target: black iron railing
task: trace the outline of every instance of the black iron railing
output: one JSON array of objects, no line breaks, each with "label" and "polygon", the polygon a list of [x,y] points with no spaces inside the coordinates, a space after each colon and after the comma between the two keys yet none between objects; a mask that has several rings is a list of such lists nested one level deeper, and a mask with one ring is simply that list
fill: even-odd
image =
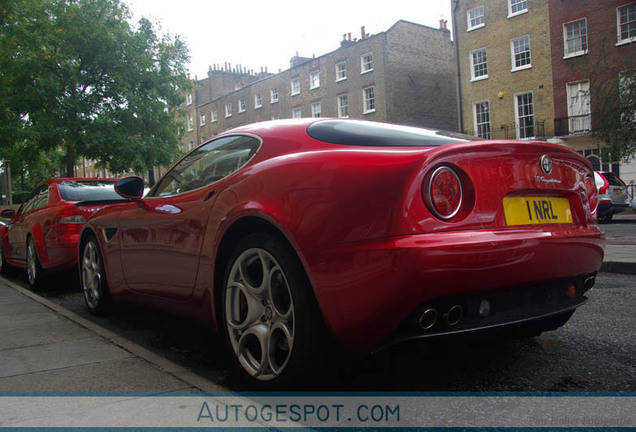
[{"label": "black iron railing", "polygon": [[519,138],[524,139],[545,139],[545,121],[537,121],[533,122],[527,122],[519,124],[509,124],[501,125],[497,128],[486,129],[483,125],[477,130],[465,132],[467,133],[489,139],[515,139]]},{"label": "black iron railing", "polygon": [[590,133],[592,130],[592,115],[589,114],[572,116],[561,118],[557,118],[554,120],[555,126],[555,136],[576,135],[580,135]]}]

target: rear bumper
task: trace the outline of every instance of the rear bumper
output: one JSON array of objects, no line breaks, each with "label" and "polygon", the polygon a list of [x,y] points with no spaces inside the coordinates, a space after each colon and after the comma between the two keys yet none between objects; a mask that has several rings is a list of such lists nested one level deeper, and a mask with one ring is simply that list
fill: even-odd
[{"label": "rear bumper", "polygon": [[[344,345],[357,351],[368,351],[380,346],[421,308],[437,302],[443,303],[458,299],[466,304],[473,298],[485,298],[494,293],[539,292],[550,284],[579,284],[577,300],[581,300],[583,280],[598,271],[601,266],[605,242],[603,233],[596,227],[583,228],[562,228],[558,230],[524,229],[493,231],[468,231],[418,235],[392,238],[328,250],[305,251],[304,255],[316,295],[327,324],[336,338]],[[535,310],[517,311],[497,326],[512,323],[519,318],[535,319],[546,313],[551,314],[574,309],[578,303],[570,303],[547,311]]]},{"label": "rear bumper", "polygon": [[42,267],[48,271],[63,271],[71,268],[77,264],[78,256],[78,249],[79,233],[59,233],[54,240],[48,239],[46,247],[46,257],[40,257]]}]

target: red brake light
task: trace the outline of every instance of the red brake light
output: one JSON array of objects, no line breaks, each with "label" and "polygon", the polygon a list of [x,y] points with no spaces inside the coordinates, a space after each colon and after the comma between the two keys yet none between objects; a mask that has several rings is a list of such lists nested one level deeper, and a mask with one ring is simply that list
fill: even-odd
[{"label": "red brake light", "polygon": [[463,192],[459,175],[449,167],[443,166],[436,169],[431,176],[427,188],[422,188],[427,190],[423,198],[429,205],[436,216],[442,219],[450,219],[458,213],[462,204]]},{"label": "red brake light", "polygon": [[603,186],[602,186],[598,189],[598,193],[601,195],[607,194],[608,192],[609,187],[609,183],[607,179],[601,174],[599,174],[600,177],[603,181]]},{"label": "red brake light", "polygon": [[587,177],[585,183],[587,196],[590,210],[593,214],[597,208],[599,200],[599,193],[597,190],[595,182],[593,178]]},{"label": "red brake light", "polygon": [[72,208],[61,211],[57,220],[57,229],[62,230],[79,231],[82,227],[86,220],[83,214],[77,209]]}]

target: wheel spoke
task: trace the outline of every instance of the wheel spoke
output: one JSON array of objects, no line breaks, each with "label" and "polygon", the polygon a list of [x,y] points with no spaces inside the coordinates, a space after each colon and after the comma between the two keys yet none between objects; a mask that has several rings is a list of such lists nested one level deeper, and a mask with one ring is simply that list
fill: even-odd
[{"label": "wheel spoke", "polygon": [[242,333],[238,341],[236,352],[240,363],[249,373],[256,377],[266,376],[271,373],[268,360],[269,356],[269,342],[270,336],[268,324],[261,323],[251,327],[246,332]]},{"label": "wheel spoke", "polygon": [[228,324],[231,328],[237,331],[243,331],[256,323],[260,322],[265,307],[261,300],[239,282],[236,282],[227,288],[226,313]]}]

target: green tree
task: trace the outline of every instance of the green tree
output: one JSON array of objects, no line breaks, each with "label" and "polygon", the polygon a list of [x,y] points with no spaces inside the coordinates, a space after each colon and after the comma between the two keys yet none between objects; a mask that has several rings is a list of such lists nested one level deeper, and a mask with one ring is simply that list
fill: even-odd
[{"label": "green tree", "polygon": [[[18,155],[33,154],[50,155],[61,148],[65,155],[66,175],[73,176],[77,157],[87,157],[116,173],[131,169],[138,172],[170,163],[176,155],[181,127],[175,118],[175,111],[168,108],[178,106],[191,86],[184,67],[188,59],[188,48],[178,37],[157,35],[150,21],[143,18],[134,26],[129,23],[131,16],[125,5],[118,0],[2,0],[0,12],[0,101],[3,107],[0,116],[0,151],[2,157],[14,158]],[[26,158],[34,167],[47,165],[41,157]]]}]

